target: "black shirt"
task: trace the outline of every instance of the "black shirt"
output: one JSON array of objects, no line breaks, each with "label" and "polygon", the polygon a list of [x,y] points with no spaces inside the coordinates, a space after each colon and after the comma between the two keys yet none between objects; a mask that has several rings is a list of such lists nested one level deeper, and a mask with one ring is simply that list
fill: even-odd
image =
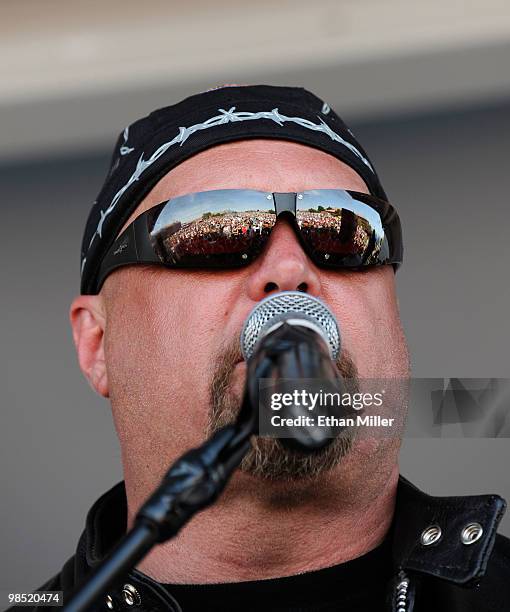
[{"label": "black shirt", "polygon": [[[387,599],[391,611],[438,612],[499,612],[510,610],[510,540],[495,532],[506,507],[505,501],[496,495],[434,497],[424,493],[400,475],[392,525],[386,542],[366,555],[342,565],[286,578],[234,584],[206,585],[164,585],[134,569],[128,571],[119,583],[111,586],[106,595],[108,599],[100,598],[93,609],[103,611],[112,606],[116,612],[186,612],[243,611],[315,612],[350,611],[382,612]],[[64,601],[69,602],[72,595],[106,557],[125,534],[127,519],[127,503],[124,482],[120,482],[98,499],[88,512],[85,528],[79,540],[75,553],[51,579],[38,590],[63,591]],[[440,524],[444,534],[435,546],[421,545],[421,534],[429,525]],[[460,535],[465,526],[476,522],[483,527],[481,537],[469,547],[463,543]],[[136,608],[124,594],[125,586],[135,590],[139,600]],[[36,612],[39,608],[33,607],[23,612]],[[406,595],[401,591],[405,583]]]},{"label": "black shirt", "polygon": [[339,565],[288,577],[263,580],[231,583],[183,585],[167,584],[163,586],[176,598],[184,612],[204,611],[211,612],[249,612],[253,611],[288,612],[339,612],[344,610],[351,612],[378,612],[384,609],[385,594],[391,577],[391,556],[390,536],[375,549],[360,557]]}]

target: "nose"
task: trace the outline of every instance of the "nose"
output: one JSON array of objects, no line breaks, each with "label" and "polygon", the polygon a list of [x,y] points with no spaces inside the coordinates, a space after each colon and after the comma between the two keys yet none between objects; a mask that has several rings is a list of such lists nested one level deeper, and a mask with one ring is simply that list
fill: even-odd
[{"label": "nose", "polygon": [[271,293],[289,290],[296,290],[305,292],[315,296],[320,294],[321,284],[317,269],[303,250],[293,229],[286,219],[279,217],[273,229],[269,240],[264,250],[251,268],[253,270],[248,279],[248,296],[255,301],[259,301]]}]

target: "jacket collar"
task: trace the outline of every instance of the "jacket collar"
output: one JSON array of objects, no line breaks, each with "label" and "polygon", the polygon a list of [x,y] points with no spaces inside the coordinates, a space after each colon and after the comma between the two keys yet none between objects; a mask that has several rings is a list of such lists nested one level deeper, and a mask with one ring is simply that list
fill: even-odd
[{"label": "jacket collar", "polygon": [[396,568],[431,575],[454,583],[467,585],[478,581],[485,573],[488,561],[495,542],[497,528],[506,508],[506,501],[497,495],[438,497],[427,495],[401,476],[399,482],[394,520],[393,558]]},{"label": "jacket collar", "polygon": [[[439,497],[427,495],[401,476],[399,480],[394,518],[392,552],[395,576],[403,575],[407,572],[432,576],[454,583],[465,585],[475,583],[484,575],[495,541],[497,527],[505,511],[506,503],[501,497],[494,495]],[[87,516],[86,525],[79,548],[85,556],[85,563],[90,569],[98,564],[125,533],[127,521],[127,506],[124,482],[121,481],[97,500],[91,508]],[[138,590],[143,591],[144,600],[164,602],[168,610],[179,611],[179,606],[157,582],[134,569],[128,577]],[[469,544],[469,535],[474,541]]]}]

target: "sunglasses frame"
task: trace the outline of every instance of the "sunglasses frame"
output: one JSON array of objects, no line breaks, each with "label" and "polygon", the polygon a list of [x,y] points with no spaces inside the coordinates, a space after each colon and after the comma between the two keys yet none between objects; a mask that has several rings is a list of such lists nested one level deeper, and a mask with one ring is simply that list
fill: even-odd
[{"label": "sunglasses frame", "polygon": [[[388,202],[374,196],[352,190],[330,189],[307,190],[300,192],[267,192],[245,189],[230,189],[228,190],[212,190],[211,193],[226,192],[240,192],[260,193],[267,199],[272,196],[275,212],[275,220],[282,214],[289,219],[303,249],[317,266],[330,269],[363,271],[377,266],[392,264],[395,270],[401,265],[403,252],[401,225],[396,209]],[[311,193],[315,193],[336,192],[367,205],[378,213],[388,246],[389,254],[385,261],[355,266],[345,266],[329,263],[318,257],[303,238],[297,219],[298,201]],[[154,247],[150,234],[149,222],[156,217],[157,213],[177,199],[198,195],[193,193],[162,202],[145,211],[132,221],[113,243],[102,260],[94,283],[97,294],[108,275],[115,270],[126,265],[146,265],[153,264],[172,269],[230,269],[244,267],[252,263],[254,258],[232,265],[219,265],[214,263],[195,265],[163,262]],[[210,192],[198,192],[204,194]]]}]

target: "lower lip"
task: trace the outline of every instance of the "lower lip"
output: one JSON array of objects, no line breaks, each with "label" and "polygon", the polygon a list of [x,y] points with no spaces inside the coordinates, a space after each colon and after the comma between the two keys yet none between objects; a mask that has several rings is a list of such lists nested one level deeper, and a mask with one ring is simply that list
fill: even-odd
[{"label": "lower lip", "polygon": [[245,377],[246,373],[246,362],[242,361],[244,362],[237,362],[233,370],[233,375],[234,375],[236,379],[242,379]]},{"label": "lower lip", "polygon": [[245,383],[246,371],[246,364],[243,360],[242,362],[237,362],[233,370],[232,375],[230,382],[232,390],[241,395]]}]

